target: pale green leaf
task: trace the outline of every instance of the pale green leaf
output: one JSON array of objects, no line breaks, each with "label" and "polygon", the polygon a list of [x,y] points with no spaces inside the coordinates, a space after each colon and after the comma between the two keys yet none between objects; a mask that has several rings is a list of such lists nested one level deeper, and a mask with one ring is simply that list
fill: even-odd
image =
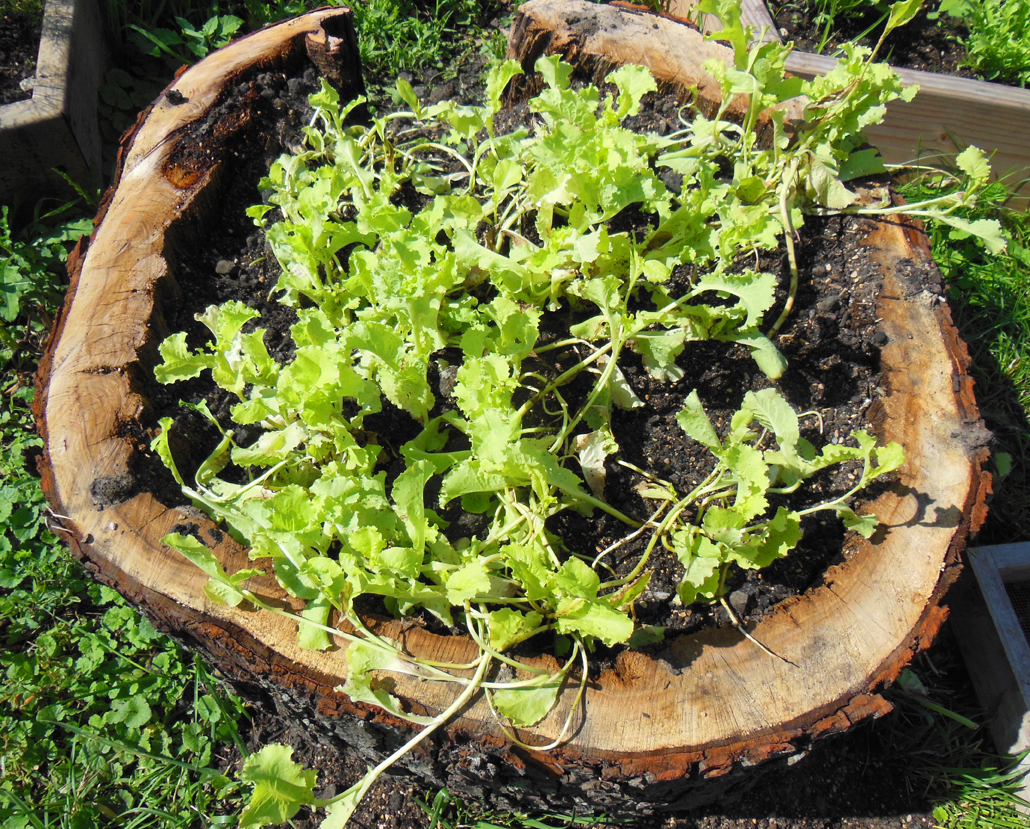
[{"label": "pale green leaf", "polygon": [[485,565],[479,560],[475,559],[454,572],[446,581],[447,599],[454,605],[460,606],[466,601],[491,592],[491,581]]},{"label": "pale green leaf", "polygon": [[246,447],[234,446],[231,452],[232,461],[241,466],[270,466],[285,458],[307,438],[307,431],[301,423],[293,422],[284,429],[264,433],[252,444]]},{"label": "pale green leaf", "polygon": [[[311,650],[326,650],[333,646],[333,640],[330,634],[321,627],[298,621],[298,643],[301,648]],[[304,619],[322,626],[327,625],[332,605],[325,596],[319,595],[316,599],[310,600],[300,615]]]},{"label": "pale green leaf", "polygon": [[724,554],[713,542],[692,526],[688,526],[672,534],[671,543],[674,551],[685,569],[677,592],[684,605],[691,605],[700,598],[714,598],[719,586],[721,568],[724,563]]},{"label": "pale green leaf", "polygon": [[269,744],[247,757],[239,776],[242,782],[255,785],[253,791],[239,820],[239,826],[244,829],[282,824],[294,816],[302,806],[309,805],[313,802],[313,791],[317,778],[316,770],[306,770],[299,764],[292,761],[293,748],[279,744]]},{"label": "pale green leaf", "polygon": [[186,485],[178,470],[169,445],[170,433],[173,421],[171,417],[163,417],[159,419],[160,433],[151,441],[150,448],[157,453],[162,462],[170,471],[176,482],[181,486]]},{"label": "pale green leaf", "polygon": [[499,65],[492,67],[488,74],[486,86],[488,98],[492,112],[497,113],[501,108],[501,99],[504,91],[511,79],[518,75],[525,74],[519,62],[514,60],[507,60]]},{"label": "pale green leaf", "polygon": [[665,628],[660,626],[644,625],[637,628],[627,643],[630,648],[637,649],[641,649],[662,642],[665,636]]},{"label": "pale green leaf", "polygon": [[229,582],[211,578],[205,583],[204,588],[205,595],[210,599],[217,604],[225,604],[232,607],[236,607],[243,602],[245,598],[244,594]]},{"label": "pale green leaf", "polygon": [[592,600],[580,598],[563,599],[556,610],[555,629],[560,633],[577,633],[581,635],[595,637],[609,645],[625,642],[632,635],[634,627],[633,621],[625,614],[615,610],[603,600]]},{"label": "pale green leaf", "polygon": [[575,597],[594,599],[600,586],[600,579],[598,573],[582,560],[576,557],[570,557],[553,576],[553,584],[564,594]]},{"label": "pale green leaf", "polygon": [[773,433],[780,448],[788,457],[794,457],[800,435],[798,418],[791,406],[777,390],[770,388],[754,392],[746,392],[742,407],[751,412],[761,425]]},{"label": "pale green leaf", "polygon": [[666,383],[676,382],[684,376],[684,371],[676,363],[677,357],[683,352],[687,333],[683,328],[666,332],[641,332],[635,335],[631,345],[633,350],[641,356],[645,368],[651,377],[659,382]]},{"label": "pale green leaf", "polygon": [[473,458],[469,458],[454,467],[445,477],[441,486],[440,495],[440,504],[445,505],[454,498],[477,493],[488,493],[502,490],[508,483],[507,477],[500,472],[483,470],[479,461]]},{"label": "pale green leaf", "polygon": [[428,724],[434,722],[432,718],[408,713],[404,711],[399,700],[376,682],[373,672],[379,670],[418,674],[417,668],[401,660],[395,651],[360,640],[353,640],[347,649],[348,671],[346,683],[336,689],[348,695],[353,701],[367,703],[383,709],[402,719],[421,724]]},{"label": "pale green leaf", "polygon": [[191,352],[186,344],[186,332],[180,332],[166,338],[159,346],[159,352],[162,358],[163,362],[154,367],[154,374],[158,382],[166,384],[196,377],[206,368],[211,368],[214,363],[214,359],[212,355]]},{"label": "pale green leaf", "polygon": [[205,459],[196,472],[195,479],[198,485],[202,487],[210,485],[216,477],[228,464],[230,460],[230,450],[233,443],[233,434],[226,434],[209,456]]},{"label": "pale green leaf", "polygon": [[409,82],[403,78],[398,78],[396,84],[396,89],[399,96],[411,109],[416,118],[422,118],[422,109],[418,98]]},{"label": "pale green leaf", "polygon": [[630,64],[626,64],[608,75],[605,80],[616,85],[619,90],[617,105],[617,115],[620,120],[628,116],[635,115],[639,112],[642,99],[644,95],[657,89],[657,85],[651,72],[645,67]]},{"label": "pale green leaf", "polygon": [[903,465],[905,458],[905,452],[903,446],[896,442],[892,442],[878,447],[871,453],[876,465],[874,472],[876,476],[894,471]]},{"label": "pale green leaf", "polygon": [[349,788],[335,799],[328,807],[326,816],[319,825],[319,829],[344,829],[363,797],[368,787],[363,779]]},{"label": "pale green leaf", "polygon": [[816,202],[832,210],[843,210],[858,200],[857,194],[848,190],[841,182],[836,173],[821,161],[813,157],[808,182]]},{"label": "pale green leaf", "polygon": [[418,460],[411,464],[395,481],[391,492],[391,496],[396,506],[398,515],[404,523],[414,552],[420,560],[424,549],[427,529],[424,492],[427,483],[435,473],[435,467],[426,460]]},{"label": "pale green leaf", "polygon": [[210,549],[194,537],[172,532],[162,538],[162,542],[178,552],[198,567],[210,577],[223,580],[227,578],[220,563]]},{"label": "pale green leaf", "polygon": [[525,614],[512,608],[505,607],[489,613],[488,618],[488,630],[490,646],[499,652],[503,652],[509,648],[529,637],[539,627],[543,620],[542,614],[536,611],[530,611]]},{"label": "pale green leaf", "polygon": [[204,313],[195,315],[196,319],[203,324],[216,336],[216,348],[227,348],[235,339],[247,322],[261,316],[258,311],[237,300],[231,300],[219,306],[209,306]]},{"label": "pale green leaf", "polygon": [[845,181],[885,172],[886,168],[883,159],[878,150],[873,147],[853,152],[840,164],[839,179]]},{"label": "pale green leaf", "polygon": [[534,68],[542,77],[545,83],[553,89],[563,90],[568,88],[570,79],[573,69],[571,65],[561,60],[558,55],[548,55],[538,59]]},{"label": "pale green leaf", "polygon": [[[611,393],[612,403],[618,408],[624,410],[630,410],[642,407],[646,404],[636,394],[625,375],[616,364],[610,375],[608,387]],[[598,366],[603,366],[608,362],[605,358],[598,360]]]},{"label": "pale green leaf", "polygon": [[955,165],[974,181],[974,186],[982,185],[989,179],[991,172],[990,164],[983,150],[975,146],[970,145],[955,157]]},{"label": "pale green leaf", "polygon": [[690,437],[713,450],[721,449],[722,444],[712,424],[704,410],[697,392],[693,390],[684,402],[684,406],[676,416],[677,422],[683,431]]},{"label": "pale green leaf", "polygon": [[576,436],[573,442],[573,446],[583,471],[584,479],[595,497],[603,500],[606,477],[605,461],[608,455],[613,454],[618,451],[618,447],[611,435],[610,430],[604,429]]},{"label": "pale green leaf", "polygon": [[863,514],[859,515],[847,507],[840,507],[836,510],[838,517],[842,518],[845,528],[849,530],[853,530],[866,538],[870,538],[873,534],[880,523],[876,515],[871,513]]},{"label": "pale green leaf", "polygon": [[895,29],[908,23],[916,16],[923,4],[923,0],[899,0],[890,6],[890,14],[883,35],[885,36]]},{"label": "pale green leaf", "polygon": [[769,379],[776,380],[782,376],[787,366],[787,362],[784,356],[768,338],[756,331],[739,331],[726,336],[725,339],[744,344],[749,348],[751,356],[758,366]]},{"label": "pale green leaf", "polygon": [[[1001,253],[1007,248],[1007,240],[1004,232],[999,222],[994,219],[967,220],[952,214],[934,215],[935,219],[956,229],[962,234],[974,236],[982,240],[984,244],[993,256]],[[954,238],[962,238],[964,237],[953,233]]]},{"label": "pale green leaf", "polygon": [[554,707],[565,678],[560,675],[544,675],[534,679],[532,683],[515,688],[494,690],[491,694],[494,707],[516,727],[526,727],[534,725],[542,721]]}]

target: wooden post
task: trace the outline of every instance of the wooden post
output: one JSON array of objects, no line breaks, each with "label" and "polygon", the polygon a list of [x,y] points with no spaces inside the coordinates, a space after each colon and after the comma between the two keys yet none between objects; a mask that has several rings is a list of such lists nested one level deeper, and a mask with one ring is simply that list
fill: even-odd
[{"label": "wooden post", "polygon": [[106,58],[102,28],[96,0],[47,0],[32,98],[0,107],[0,155],[5,159],[0,171],[0,196],[5,204],[32,203],[45,192],[72,191],[51,169],[59,168],[83,189],[94,190],[101,185],[101,140],[97,112],[98,94]]}]

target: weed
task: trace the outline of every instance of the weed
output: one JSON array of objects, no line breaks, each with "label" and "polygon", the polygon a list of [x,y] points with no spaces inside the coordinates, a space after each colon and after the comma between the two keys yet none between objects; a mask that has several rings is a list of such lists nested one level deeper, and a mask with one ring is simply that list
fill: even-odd
[{"label": "weed", "polygon": [[523,813],[507,813],[486,809],[479,804],[469,803],[452,796],[447,789],[439,789],[430,805],[418,798],[418,805],[423,809],[430,821],[428,829],[585,829],[629,822],[623,819],[611,819],[604,815],[590,816],[547,814],[536,817]]},{"label": "weed", "polygon": [[885,0],[810,0],[810,2],[796,3],[790,2],[777,4],[779,9],[794,9],[798,15],[804,9],[808,9],[814,27],[821,31],[815,51],[821,54],[836,32],[840,30],[842,22],[858,20],[869,22],[868,28],[851,41],[857,42],[869,34],[888,18],[890,3]]},{"label": "weed", "polygon": [[61,204],[45,213],[38,208],[30,225],[19,233],[11,230],[7,206],[0,208],[0,369],[5,369],[9,362],[21,379],[16,380],[17,386],[24,383],[23,374],[32,369],[31,362],[39,342],[46,329],[50,311],[64,290],[60,287],[67,254],[67,241],[89,231],[90,222],[78,216],[71,218],[75,202]]},{"label": "weed", "polygon": [[46,526],[44,500],[29,463],[40,442],[33,432],[27,408],[32,390],[22,387],[12,395],[0,398],[0,470],[4,483],[0,490],[0,588],[0,636],[3,642],[0,666],[4,678],[0,691],[0,823],[5,826],[96,826],[111,819],[133,826],[191,826],[197,811],[211,814],[218,810],[217,798],[235,791],[229,780],[210,768],[217,745],[239,741],[235,723],[242,714],[242,703],[219,692],[203,663],[181,651],[110,589],[90,581]]},{"label": "weed", "polygon": [[361,59],[364,66],[373,70],[370,74],[392,77],[402,71],[443,65],[447,57],[452,56],[471,45],[480,12],[480,4],[475,0],[435,0],[435,5],[424,11],[411,0],[369,0],[352,6],[356,28],[358,32]]},{"label": "weed", "polygon": [[942,0],[938,12],[931,14],[931,18],[946,14],[959,19],[968,29],[968,36],[964,42],[967,54],[962,64],[988,80],[1000,80],[1025,88],[1030,81],[1030,0]]},{"label": "weed", "polygon": [[141,52],[152,57],[167,57],[177,64],[190,63],[207,56],[211,52],[228,44],[243,24],[244,20],[233,15],[212,15],[199,29],[182,17],[174,18],[179,31],[160,27],[146,28],[136,24],[130,24],[131,38]]},{"label": "weed", "polygon": [[906,669],[896,686],[887,693],[896,708],[889,751],[910,758],[912,773],[907,783],[919,785],[928,791],[938,829],[1023,829],[1027,824],[1025,814],[1020,812],[1029,805],[1016,792],[1025,771],[1017,768],[1020,757],[995,755],[985,742],[985,730],[978,723],[984,716],[969,688],[950,631],[945,629],[937,646],[917,657],[913,669]]},{"label": "weed", "polygon": [[0,16],[5,18],[12,17],[16,17],[37,22],[42,19],[44,8],[44,0],[0,0]]}]

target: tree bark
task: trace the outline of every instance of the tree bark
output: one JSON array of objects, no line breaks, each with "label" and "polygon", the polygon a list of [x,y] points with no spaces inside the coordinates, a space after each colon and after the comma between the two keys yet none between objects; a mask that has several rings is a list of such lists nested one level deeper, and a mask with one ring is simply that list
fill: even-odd
[{"label": "tree bark", "polygon": [[[957,573],[959,552],[984,515],[986,440],[973,397],[967,350],[956,334],[947,306],[922,289],[921,274],[934,269],[924,235],[915,222],[871,222],[865,245],[886,279],[878,307],[886,336],[882,365],[888,394],[875,413],[880,438],[903,443],[907,458],[897,483],[868,506],[888,529],[870,541],[849,537],[843,563],[828,570],[821,585],[780,605],[750,632],[782,658],[765,653],[732,629],[714,629],[672,640],[657,658],[627,651],[591,685],[571,738],[552,752],[529,750],[509,744],[480,698],[403,764],[427,782],[507,809],[604,809],[610,814],[646,812],[664,805],[690,805],[718,797],[725,787],[754,774],[748,767],[803,751],[810,742],[891,710],[875,690],[895,678],[916,652],[929,644],[946,614],[939,600]],[[155,493],[135,491],[132,460],[145,444],[131,428],[150,404],[140,390],[157,359],[156,345],[165,334],[162,307],[176,293],[174,252],[184,233],[198,235],[221,185],[219,172],[248,113],[225,111],[223,92],[251,74],[277,67],[300,72],[312,62],[351,97],[362,89],[356,42],[347,10],[321,10],[246,37],[182,74],[161,96],[124,140],[116,184],[104,199],[91,243],[80,245],[70,261],[72,284],[40,373],[36,412],[45,447],[41,469],[57,532],[98,578],[116,588],[165,630],[199,648],[231,680],[267,692],[287,713],[371,760],[400,745],[411,733],[407,724],[335,691],[347,675],[344,649],[316,652],[298,649],[295,625],[280,616],[208,602],[202,573],[160,541],[176,524],[195,522],[229,572],[252,565],[245,550],[195,510],[166,506]],[[552,50],[603,73],[625,60],[645,61],[665,83],[695,87],[709,105],[717,93],[698,63],[728,53],[676,21],[583,2],[533,2],[522,6],[512,34],[512,53],[527,63]],[[468,661],[477,652],[472,642],[381,619],[375,626],[419,656],[450,662]],[[411,711],[432,715],[448,707],[456,690],[392,674],[393,691]],[[575,696],[571,688],[544,722],[519,734],[524,742],[541,745],[557,738]],[[297,606],[269,575],[252,589],[289,609]]]}]

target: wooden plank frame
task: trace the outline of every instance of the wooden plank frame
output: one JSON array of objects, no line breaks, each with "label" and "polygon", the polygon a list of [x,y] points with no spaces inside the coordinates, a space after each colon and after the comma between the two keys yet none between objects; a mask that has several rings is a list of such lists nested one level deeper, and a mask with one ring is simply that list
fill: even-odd
[{"label": "wooden plank frame", "polygon": [[0,168],[0,198],[7,204],[30,203],[39,197],[41,190],[71,190],[52,168],[58,168],[85,190],[97,189],[101,182],[101,138],[97,112],[98,92],[107,60],[98,0],[46,0],[32,98],[0,106],[0,156],[6,161]]},{"label": "wooden plank frame", "polygon": [[[895,101],[888,105],[884,121],[865,130],[867,136],[889,164],[919,163],[942,166],[968,145],[978,146],[990,157],[994,174],[1007,178],[1016,195],[1009,204],[1024,211],[1030,204],[1030,90],[991,82],[941,75],[924,71],[898,68],[897,72],[906,86],[917,84],[920,90],[912,102]],[[764,0],[742,0],[742,24],[753,28],[766,41],[782,39]],[[795,51],[787,58],[786,69],[796,75],[809,78],[830,72],[837,60],[829,56]],[[671,0],[670,13],[688,17],[698,0]],[[718,22],[709,15],[702,28],[707,31],[720,28]]]},{"label": "wooden plank frame", "polygon": [[[989,726],[997,751],[1016,755],[1030,747],[1030,648],[1005,586],[1011,582],[1030,581],[1030,542],[968,548],[965,557],[975,577],[975,583],[970,579],[961,585],[949,602],[952,611],[953,627],[979,699],[989,719]],[[1030,780],[1025,778],[1019,794],[1030,801]],[[1030,773],[1030,753],[1020,765]]]},{"label": "wooden plank frame", "polygon": [[1030,710],[1030,649],[1006,589],[1006,584],[1030,579],[1030,542],[1019,544],[1009,544],[971,549],[968,553],[969,562],[976,576],[989,612],[993,620],[1020,691]]}]

